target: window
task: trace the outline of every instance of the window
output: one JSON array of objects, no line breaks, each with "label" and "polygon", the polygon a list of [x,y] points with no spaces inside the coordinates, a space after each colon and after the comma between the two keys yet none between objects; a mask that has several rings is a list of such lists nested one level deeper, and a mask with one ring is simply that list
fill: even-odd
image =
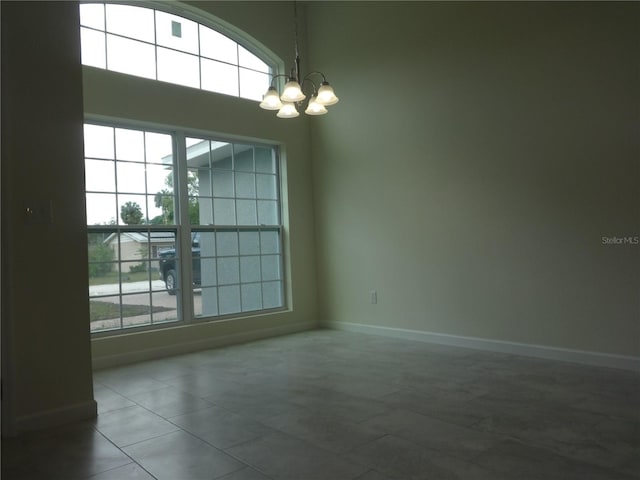
[{"label": "window", "polygon": [[276,152],[273,147],[223,142],[199,138],[186,138],[189,185],[189,203],[191,211],[198,209],[196,214],[189,214],[192,230],[196,232],[199,262],[193,263],[195,285],[201,287],[201,301],[193,305],[195,316],[220,315],[282,307],[282,255],[280,247],[281,234]]},{"label": "window", "polygon": [[174,171],[172,160],[173,140],[170,134],[100,125],[87,124],[84,128],[86,203],[88,230],[89,280],[91,331],[110,330],[142,325],[149,325],[180,320],[176,298],[166,299],[163,294],[164,286],[157,278],[158,246],[170,247],[176,244],[177,230],[172,214],[177,198],[171,187]]},{"label": "window", "polygon": [[272,68],[263,60],[235,41],[213,29],[190,19],[160,10],[123,4],[99,3],[82,3],[80,8],[82,64],[142,77],[259,101],[270,84]]},{"label": "window", "polygon": [[235,143],[213,138],[192,137],[183,132],[162,132],[109,125],[85,124],[85,158],[91,317],[91,332],[112,331],[139,327],[156,328],[162,324],[192,321],[283,308],[283,280],[282,232],[280,207],[278,152],[274,146],[249,143]]}]

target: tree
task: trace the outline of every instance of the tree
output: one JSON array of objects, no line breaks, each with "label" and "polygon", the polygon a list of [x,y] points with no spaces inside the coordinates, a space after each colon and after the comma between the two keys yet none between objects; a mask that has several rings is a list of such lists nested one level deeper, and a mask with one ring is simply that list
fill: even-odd
[{"label": "tree", "polygon": [[174,209],[173,192],[168,189],[164,189],[155,194],[154,201],[156,207],[162,209],[162,215],[158,216],[151,220],[151,224],[172,224],[174,220]]},{"label": "tree", "polygon": [[114,252],[110,247],[101,243],[95,243],[89,246],[88,254],[89,256],[89,278],[97,277],[105,275],[111,271],[113,266],[112,262],[114,257]]},{"label": "tree", "polygon": [[[149,222],[152,224],[173,224],[175,220],[174,191],[173,184],[173,173],[171,172],[166,177],[165,182],[166,188],[156,193],[154,200],[155,206],[162,209],[162,215],[154,218]],[[198,178],[197,174],[193,171],[189,171],[187,177],[187,184],[189,200],[188,208],[189,214],[190,224],[194,225],[199,223],[199,202],[197,197],[199,189]]]},{"label": "tree", "polygon": [[122,205],[120,213],[121,218],[124,223],[128,225],[138,225],[143,223],[143,215],[141,207],[138,203],[129,201]]}]

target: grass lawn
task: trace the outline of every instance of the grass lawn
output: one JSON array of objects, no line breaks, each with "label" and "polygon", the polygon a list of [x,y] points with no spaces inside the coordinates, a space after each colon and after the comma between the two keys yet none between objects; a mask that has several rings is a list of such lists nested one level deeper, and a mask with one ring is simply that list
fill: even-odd
[{"label": "grass lawn", "polygon": [[[116,318],[119,318],[120,314],[120,304],[101,301],[90,301],[90,318],[92,322],[97,321]],[[145,305],[132,305],[122,304],[122,313],[123,317],[128,317],[132,316],[148,314],[150,310],[150,307]],[[158,312],[173,310],[170,308],[154,306],[152,309],[153,313]]]}]

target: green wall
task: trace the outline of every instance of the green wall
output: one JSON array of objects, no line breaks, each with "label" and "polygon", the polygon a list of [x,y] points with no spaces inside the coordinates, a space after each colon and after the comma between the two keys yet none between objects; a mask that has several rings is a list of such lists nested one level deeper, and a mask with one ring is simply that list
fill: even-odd
[{"label": "green wall", "polygon": [[[640,236],[639,57],[638,24],[640,4],[587,2],[551,3],[311,2],[309,6],[309,50],[314,66],[328,74],[341,101],[327,116],[311,122],[321,321],[329,326],[342,322],[630,356],[640,356],[640,245],[603,246],[601,236]],[[378,305],[370,304],[371,289],[378,290]]]}]

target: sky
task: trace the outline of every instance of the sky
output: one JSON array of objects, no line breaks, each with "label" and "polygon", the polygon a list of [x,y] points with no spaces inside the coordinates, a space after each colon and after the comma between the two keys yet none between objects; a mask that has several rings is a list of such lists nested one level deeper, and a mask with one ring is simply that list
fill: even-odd
[{"label": "sky", "polygon": [[[119,216],[120,206],[129,200],[140,204],[146,217],[150,219],[162,213],[160,209],[155,207],[153,197],[158,192],[167,188],[165,181],[172,168],[172,135],[98,125],[86,124],[84,128],[85,158],[85,175],[87,195],[87,225],[110,223],[114,218],[120,222]],[[116,200],[115,191],[122,193]]]}]

